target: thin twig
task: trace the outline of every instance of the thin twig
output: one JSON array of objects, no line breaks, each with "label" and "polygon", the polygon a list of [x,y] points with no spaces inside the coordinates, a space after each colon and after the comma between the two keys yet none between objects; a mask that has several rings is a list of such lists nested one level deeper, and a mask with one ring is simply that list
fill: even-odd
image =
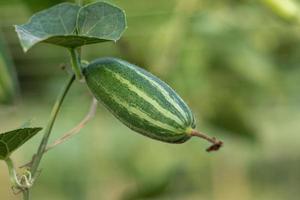
[{"label": "thin twig", "polygon": [[82,6],[83,2],[83,0],[76,0],[75,2],[80,6]]},{"label": "thin twig", "polygon": [[73,74],[69,79],[65,86],[63,88],[61,92],[57,98],[55,103],[52,109],[48,123],[45,129],[44,135],[37,151],[36,155],[33,160],[30,170],[34,180],[35,178],[35,174],[38,170],[38,168],[43,156],[43,154],[47,146],[48,140],[50,136],[53,126],[57,117],[58,113],[60,110],[62,104],[71,86],[75,79],[75,77]]},{"label": "thin twig", "polygon": [[210,137],[205,134],[200,132],[196,130],[191,130],[193,131],[189,134],[192,136],[194,136],[202,138],[208,141],[213,144],[208,148],[205,150],[208,152],[220,150],[218,149],[221,148],[223,144],[223,142],[219,140],[218,140],[214,137]]},{"label": "thin twig", "polygon": [[74,73],[75,73],[76,79],[80,81],[80,82],[84,82],[84,78],[83,74],[82,74],[80,53],[78,53],[78,51],[74,48],[69,48],[69,50],[71,58],[71,66]]},{"label": "thin twig", "polygon": [[[51,144],[46,147],[44,153],[45,153],[52,149],[58,145],[65,142],[78,133],[95,115],[97,108],[98,103],[96,99],[94,98],[93,98],[89,111],[86,115],[80,122],[79,124],[78,124],[73,128],[64,134],[63,135],[63,136],[56,140]],[[36,155],[37,154],[33,155],[32,159],[29,163],[23,164],[25,165],[20,166],[20,168],[29,167],[33,164],[32,163],[36,156]]]},{"label": "thin twig", "polygon": [[45,153],[60,144],[63,143],[68,140],[75,135],[91,120],[95,115],[97,107],[98,102],[97,101],[95,98],[93,98],[89,111],[87,114],[80,123],[70,130],[64,134],[61,138],[57,139],[54,143],[50,144],[45,150]]},{"label": "thin twig", "polygon": [[30,195],[28,188],[27,190],[26,188],[23,192],[23,200],[29,200],[30,198],[29,194]]}]

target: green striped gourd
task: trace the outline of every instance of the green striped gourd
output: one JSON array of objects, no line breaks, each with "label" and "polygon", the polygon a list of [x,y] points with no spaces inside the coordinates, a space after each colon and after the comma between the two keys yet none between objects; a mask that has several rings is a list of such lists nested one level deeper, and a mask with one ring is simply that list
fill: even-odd
[{"label": "green striped gourd", "polygon": [[120,59],[112,58],[101,58],[93,61],[85,68],[84,73],[87,85],[98,100],[103,103],[108,110],[118,119],[131,129],[135,131],[151,138],[170,143],[183,143],[196,133],[194,130],[195,126],[195,119],[190,109],[174,90],[164,82],[150,73],[134,65]]}]

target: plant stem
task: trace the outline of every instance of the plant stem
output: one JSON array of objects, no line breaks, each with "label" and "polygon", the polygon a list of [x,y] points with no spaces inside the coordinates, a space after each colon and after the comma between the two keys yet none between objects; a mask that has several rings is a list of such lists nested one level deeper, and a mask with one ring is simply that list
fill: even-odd
[{"label": "plant stem", "polygon": [[79,124],[78,124],[73,128],[69,131],[65,133],[62,137],[54,141],[54,143],[47,146],[45,150],[45,153],[52,149],[58,145],[59,145],[65,142],[75,135],[75,134],[79,133],[82,128],[95,116],[98,103],[98,101],[94,98],[93,98],[89,111]]},{"label": "plant stem", "polygon": [[19,182],[18,180],[16,171],[14,167],[14,164],[10,157],[9,157],[5,159],[5,161],[7,165],[9,173],[9,175],[11,182],[13,186],[13,187],[17,187],[19,186]]},{"label": "plant stem", "polygon": [[[95,116],[98,103],[98,102],[94,97],[93,100],[90,106],[90,110],[89,111],[86,115],[80,122],[80,123],[67,132],[63,134],[63,136],[56,140],[51,144],[49,144],[46,148],[44,152],[44,154],[48,152],[50,150],[55,148],[56,146],[61,144],[65,142],[78,133],[79,133],[80,130]],[[33,162],[35,155],[34,155],[32,160],[28,163],[25,164],[19,167],[21,168],[29,166],[31,166]]]},{"label": "plant stem", "polygon": [[17,174],[15,169],[14,164],[11,158],[9,157],[5,159],[5,161],[7,165],[9,173],[9,175],[12,185],[12,187],[20,190],[21,192],[22,190],[23,196],[23,200],[29,200],[29,193],[28,189],[22,188],[21,189],[21,185],[18,179]]},{"label": "plant stem", "polygon": [[76,79],[80,81],[81,82],[83,82],[84,81],[82,72],[81,70],[80,57],[76,49],[74,48],[70,48],[69,51],[70,51],[71,59],[71,63],[74,74],[75,72]]},{"label": "plant stem", "polygon": [[29,189],[24,189],[22,193],[23,193],[23,200],[29,200],[30,198],[29,193]]},{"label": "plant stem", "polygon": [[82,0],[75,0],[75,1],[80,7],[82,4]]},{"label": "plant stem", "polygon": [[75,77],[76,76],[72,75],[62,90],[61,94],[58,97],[54,105],[50,116],[49,121],[45,130],[45,132],[37,152],[35,156],[30,170],[33,178],[35,179],[36,173],[37,171],[44,152],[47,146],[48,140],[52,129],[56,118],[60,109],[64,99],[71,86],[75,79]]},{"label": "plant stem", "polygon": [[223,144],[223,142],[219,140],[218,140],[214,137],[210,137],[205,134],[200,132],[196,130],[192,130],[190,134],[192,136],[194,136],[199,137],[208,141],[213,144],[208,148],[205,150],[208,152],[220,150],[218,149],[221,148]]}]

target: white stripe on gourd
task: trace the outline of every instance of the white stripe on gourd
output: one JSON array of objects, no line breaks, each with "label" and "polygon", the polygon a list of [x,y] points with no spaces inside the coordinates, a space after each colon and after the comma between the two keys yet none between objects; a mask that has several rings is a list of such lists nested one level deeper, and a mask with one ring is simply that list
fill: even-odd
[{"label": "white stripe on gourd", "polygon": [[[166,101],[167,100],[179,113],[186,119],[188,118],[188,117],[187,113],[178,105],[179,102],[178,102],[170,96],[169,92],[168,92],[160,85],[147,76],[131,66],[128,67],[131,69],[141,76],[145,79],[160,92],[162,93]],[[185,102],[180,102],[182,103],[184,103]]]},{"label": "white stripe on gourd", "polygon": [[[154,119],[146,113],[134,107],[129,105],[125,100],[121,99],[115,95],[111,93],[109,93],[102,83],[94,79],[95,82],[103,89],[107,96],[108,96],[115,102],[123,107],[130,113],[134,114],[139,117],[139,118],[148,122],[153,126],[155,127],[164,129],[170,131],[174,133],[182,133],[182,131],[179,131],[173,127],[167,124],[166,124]],[[136,128],[137,130],[137,127],[133,127]]]},{"label": "white stripe on gourd", "polygon": [[131,106],[127,103],[119,98],[115,95],[110,96],[120,105],[126,108],[129,112],[130,113],[132,113],[139,117],[139,118],[148,122],[153,126],[160,128],[176,133],[180,133],[178,130],[171,126],[167,124],[161,122],[150,117],[147,113],[143,112],[135,107]]},{"label": "white stripe on gourd", "polygon": [[152,98],[146,93],[133,84],[128,80],[124,78],[120,75],[111,70],[106,68],[105,70],[108,71],[113,74],[113,77],[117,79],[121,83],[127,86],[128,89],[136,94],[147,102],[151,104],[160,114],[174,121],[179,125],[182,126],[183,124],[183,122],[176,116],[168,110],[162,107],[156,100]]}]

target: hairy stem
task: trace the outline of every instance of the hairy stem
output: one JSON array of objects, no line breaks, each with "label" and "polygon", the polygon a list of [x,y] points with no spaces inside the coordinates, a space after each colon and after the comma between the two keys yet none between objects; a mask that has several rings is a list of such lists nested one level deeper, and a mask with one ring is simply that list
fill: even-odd
[{"label": "hairy stem", "polygon": [[84,78],[81,70],[80,58],[79,54],[75,48],[70,48],[69,51],[70,51],[71,59],[71,63],[74,74],[75,72],[76,79],[80,81],[80,82],[84,82]]},{"label": "hairy stem", "polygon": [[75,79],[75,77],[76,76],[72,75],[62,90],[61,94],[58,97],[53,107],[48,123],[46,127],[45,132],[37,152],[35,156],[30,170],[33,177],[34,179],[40,163],[40,162],[43,156],[45,150],[47,146],[48,140],[53,127],[55,121],[62,104],[64,99],[70,88]]},{"label": "hairy stem", "polygon": [[220,149],[218,148],[221,148],[223,144],[223,142],[219,140],[218,140],[214,137],[210,137],[205,134],[200,132],[196,130],[192,130],[190,134],[192,136],[194,136],[199,137],[208,141],[213,144],[210,147],[206,149],[206,151],[210,152],[212,151],[216,151]]}]

